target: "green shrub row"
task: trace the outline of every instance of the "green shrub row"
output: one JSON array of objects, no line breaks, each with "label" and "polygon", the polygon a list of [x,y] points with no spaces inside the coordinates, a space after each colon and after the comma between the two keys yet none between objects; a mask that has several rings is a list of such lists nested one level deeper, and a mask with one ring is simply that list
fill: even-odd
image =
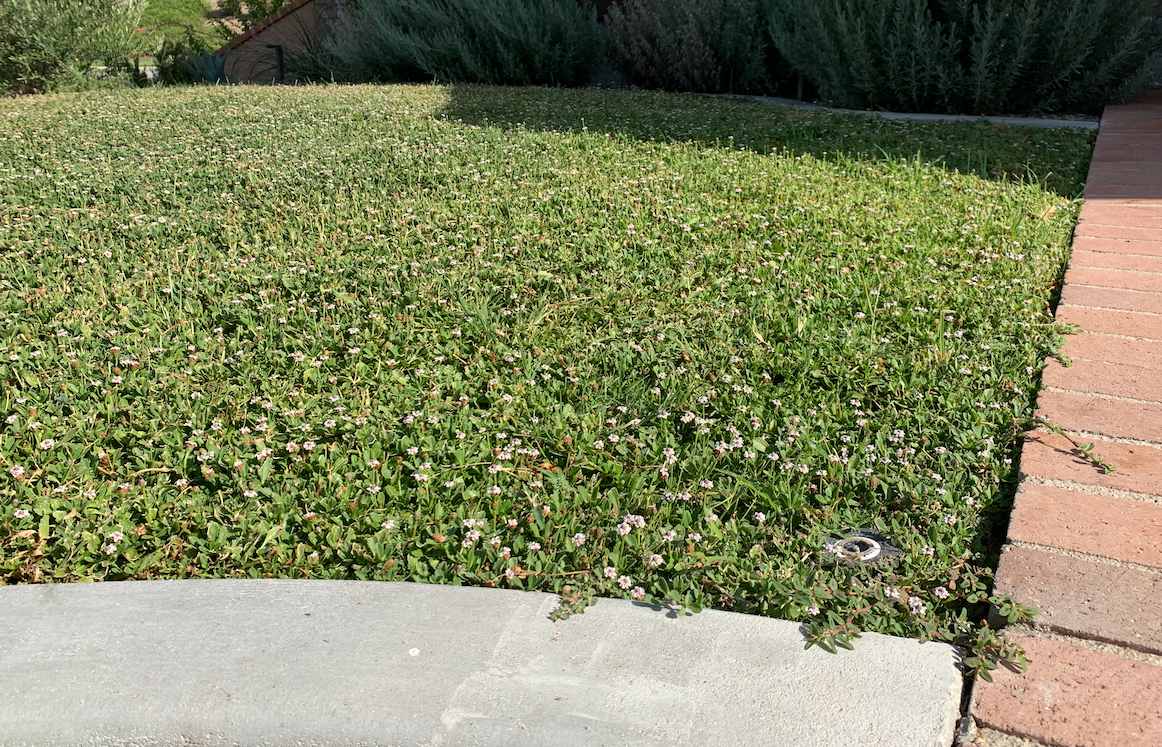
[{"label": "green shrub row", "polygon": [[790,75],[764,29],[765,13],[760,0],[626,0],[621,5],[612,7],[607,22],[609,59],[626,81],[643,88],[714,93],[771,93],[779,79]]},{"label": "green shrub row", "polygon": [[353,80],[401,81],[432,80],[518,84],[536,83],[572,85],[585,82],[601,50],[626,83],[637,87],[701,92],[771,93],[794,67],[813,82],[826,102],[846,107],[984,114],[1095,111],[1107,102],[1121,100],[1150,82],[1151,65],[1162,46],[1162,28],[1152,14],[1154,0],[765,0],[625,0],[611,8],[603,30],[577,0],[364,0],[350,13],[327,47],[345,76]]},{"label": "green shrub row", "polygon": [[775,0],[768,19],[771,38],[790,63],[818,84],[823,99],[844,107],[975,114],[1036,113],[1052,111],[1096,111],[1107,102],[1122,100],[1150,82],[1151,62],[1162,46],[1159,20],[1150,17],[1156,0],[823,0]]},{"label": "green shrub row", "polygon": [[[1153,17],[1155,0],[620,0],[601,25],[589,0],[351,0],[328,39],[314,39],[289,62],[297,78],[375,82],[443,81],[520,85],[586,85],[603,56],[629,86],[713,93],[772,93],[797,70],[815,84],[823,101],[848,108],[984,114],[1013,114],[1099,110],[1106,102],[1123,100],[1152,81],[1152,68],[1162,49],[1162,20]],[[95,66],[124,67],[147,0],[8,0],[0,6],[0,84],[14,93],[44,91],[84,77]],[[159,57],[185,59],[169,38]],[[166,82],[190,79],[175,62]],[[274,7],[280,0],[255,4]]]},{"label": "green shrub row", "polygon": [[341,15],[335,32],[322,47],[336,76],[355,81],[402,82],[440,81],[520,85],[536,84],[575,86],[585,84],[599,44],[596,11],[573,0],[364,0],[352,11]]}]

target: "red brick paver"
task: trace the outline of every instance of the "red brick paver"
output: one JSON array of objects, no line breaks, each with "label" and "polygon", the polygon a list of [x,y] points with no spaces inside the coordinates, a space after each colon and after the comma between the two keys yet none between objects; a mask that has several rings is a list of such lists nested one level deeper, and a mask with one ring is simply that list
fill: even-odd
[{"label": "red brick paver", "polygon": [[1026,438],[1021,461],[1021,473],[1035,482],[1052,480],[1069,482],[1100,489],[1092,491],[1099,494],[1104,490],[1120,490],[1162,497],[1162,448],[1140,445],[1095,440],[1095,454],[1116,464],[1116,471],[1108,474],[1078,451],[1066,436],[1035,431]]},{"label": "red brick paver", "polygon": [[1043,392],[1038,399],[1038,414],[1065,429],[1072,431],[1086,431],[1113,437],[1139,439],[1162,444],[1162,404],[1135,402],[1102,398],[1069,392]]},{"label": "red brick paver", "polygon": [[1008,546],[1002,556],[996,582],[996,592],[1010,595],[1040,610],[1036,620],[1038,627],[1081,638],[1108,642],[1153,654],[1162,654],[1162,608],[1156,601],[1162,593],[1162,572],[1098,562],[1029,548]]},{"label": "red brick paver", "polygon": [[[1082,230],[1084,236],[1099,238],[1107,238],[1153,242],[1162,241],[1162,228],[1152,228],[1117,226],[1092,223],[1086,225]],[[1162,175],[1157,178],[1161,190],[1162,188]]]},{"label": "red brick paver", "polygon": [[1069,271],[1073,276],[1068,282],[1105,288],[1143,291],[1151,293],[1162,293],[1162,274],[1136,272],[1079,267]]},{"label": "red brick paver", "polygon": [[1085,360],[1111,362],[1147,368],[1157,371],[1162,370],[1162,342],[1148,340],[1126,339],[1096,334],[1070,336],[1061,350],[1067,358],[1080,358]]},{"label": "red brick paver", "polygon": [[1162,387],[1158,383],[1157,373],[1149,368],[1107,362],[1076,359],[1067,369],[1055,360],[1050,360],[1043,374],[1042,383],[1044,387],[1102,394],[1162,403]]},{"label": "red brick paver", "polygon": [[1076,325],[1090,332],[1162,340],[1162,315],[1118,310],[1100,309],[1062,304],[1057,311],[1057,321]]},{"label": "red brick paver", "polygon": [[1098,308],[1108,308],[1162,314],[1162,294],[1092,287],[1070,283],[1063,288],[1061,301],[1062,305],[1076,304]]},{"label": "red brick paver", "polygon": [[1132,254],[1154,256],[1162,256],[1162,241],[1148,241],[1098,237],[1092,237],[1085,234],[1086,228],[1079,225],[1075,231],[1073,245],[1074,251],[1083,251]]},{"label": "red brick paver", "polygon": [[1162,744],[1162,667],[1109,653],[1094,651],[1060,641],[1017,635],[1012,637],[1027,650],[1031,663],[1026,674],[1019,675],[1002,668],[993,673],[994,683],[979,681],[975,684],[973,713],[979,725],[1051,744],[1072,747],[1155,747]]},{"label": "red brick paver", "polygon": [[1078,234],[1083,234],[1084,228],[1091,224],[1154,228],[1162,229],[1162,206],[1150,205],[1128,205],[1116,202],[1108,202],[1100,200],[1091,200],[1085,204],[1079,218]]},{"label": "red brick paver", "polygon": [[[1112,269],[1139,272],[1162,273],[1162,256],[1153,256],[1138,254],[1127,251],[1117,253],[1084,251],[1074,247],[1070,261],[1071,267],[1083,267],[1097,269]],[[1143,244],[1149,242],[1137,242]]]},{"label": "red brick paver", "polygon": [[[1033,432],[1026,437],[1021,462],[1021,481],[997,575],[996,590],[1041,610],[1030,627],[1005,634],[1025,648],[1031,661],[1027,674],[999,670],[993,683],[976,682],[971,713],[980,727],[1061,747],[1140,747],[1162,745],[1162,92],[1152,92],[1125,106],[1107,107],[1098,136],[1057,318],[1085,331],[1068,337],[1061,353],[1072,365],[1048,362],[1038,403],[1039,413],[1065,433]],[[1110,474],[1077,447],[1082,441],[1093,441],[1095,456],[1117,467]]]},{"label": "red brick paver", "polygon": [[[1009,540],[1030,543],[1162,569],[1162,504],[1146,501],[1096,495],[1076,490],[1026,483],[1017,495],[1009,526]],[[1158,611],[1162,615],[1162,604],[1155,600]]]}]

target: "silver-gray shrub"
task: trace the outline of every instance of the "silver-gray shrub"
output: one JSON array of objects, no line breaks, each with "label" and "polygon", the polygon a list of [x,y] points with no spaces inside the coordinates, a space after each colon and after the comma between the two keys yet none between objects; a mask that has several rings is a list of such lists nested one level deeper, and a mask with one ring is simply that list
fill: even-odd
[{"label": "silver-gray shrub", "polygon": [[627,0],[611,7],[607,20],[607,57],[628,83],[644,88],[715,93],[765,93],[771,89],[778,75],[778,56],[766,34],[760,0]]},{"label": "silver-gray shrub", "polygon": [[357,6],[342,14],[331,37],[324,44],[337,76],[348,80],[390,82],[429,81],[524,85],[584,85],[600,43],[595,10],[574,0],[362,0]]},{"label": "silver-gray shrub", "polygon": [[1106,103],[1126,99],[1149,80],[1150,64],[1162,46],[1160,21],[1151,17],[1156,0],[769,0],[768,19],[772,39],[788,62],[816,83],[824,100],[845,107],[978,114],[1011,114],[1098,110]]}]

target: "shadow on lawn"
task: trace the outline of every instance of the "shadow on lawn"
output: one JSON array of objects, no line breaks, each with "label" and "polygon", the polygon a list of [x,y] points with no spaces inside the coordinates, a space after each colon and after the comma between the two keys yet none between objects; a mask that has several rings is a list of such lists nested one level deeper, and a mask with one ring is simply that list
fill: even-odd
[{"label": "shadow on lawn", "polygon": [[643,141],[681,141],[716,147],[743,147],[763,153],[781,150],[833,160],[837,155],[878,160],[921,159],[947,169],[998,180],[1039,182],[1046,189],[1068,198],[1080,197],[1089,166],[1095,134],[1089,130],[1014,128],[973,122],[933,124],[895,121],[858,115],[843,115],[790,108],[747,100],[642,91],[589,89],[513,88],[449,85],[450,100],[442,116],[474,125],[554,131],[588,131],[621,135]]}]

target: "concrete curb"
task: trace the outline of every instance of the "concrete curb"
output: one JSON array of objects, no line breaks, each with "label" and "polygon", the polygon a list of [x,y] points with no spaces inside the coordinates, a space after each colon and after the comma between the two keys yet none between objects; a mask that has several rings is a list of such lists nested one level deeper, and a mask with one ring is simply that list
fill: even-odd
[{"label": "concrete curb", "polygon": [[786,98],[762,96],[750,96],[727,94],[706,94],[712,96],[724,98],[747,99],[770,104],[812,110],[827,111],[831,113],[876,116],[891,120],[922,122],[983,122],[1005,126],[1043,128],[1077,128],[1091,130],[1099,130],[1099,122],[1087,120],[1057,119],[1029,117],[1005,117],[962,115],[953,115],[841,109]]},{"label": "concrete curb", "polygon": [[207,745],[724,745],[949,747],[959,713],[962,677],[954,647],[868,633],[851,652],[804,651],[799,623],[716,611],[686,616],[622,600],[601,600],[583,614],[555,624],[548,617],[559,601],[554,595],[506,590],[354,581],[198,580],[0,587],[0,745]]}]

